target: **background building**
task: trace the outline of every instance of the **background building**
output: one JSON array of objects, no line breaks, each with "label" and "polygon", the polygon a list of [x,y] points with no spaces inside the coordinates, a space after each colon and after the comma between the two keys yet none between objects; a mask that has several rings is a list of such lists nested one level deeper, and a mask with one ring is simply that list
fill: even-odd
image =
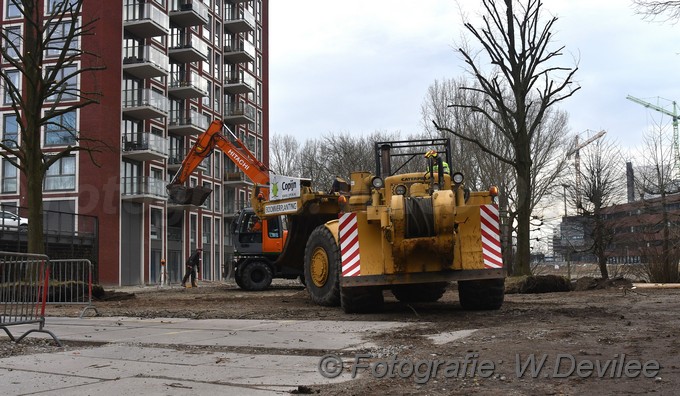
[{"label": "background building", "polygon": [[[86,154],[78,153],[50,171],[44,186],[46,213],[72,214],[97,219],[98,244],[95,256],[100,283],[127,285],[158,282],[161,259],[166,259],[172,280],[179,281],[184,270],[184,262],[195,248],[203,247],[202,278],[220,280],[226,263],[231,262],[232,246],[230,227],[237,211],[248,204],[248,189],[251,184],[223,153],[217,149],[191,177],[190,184],[210,187],[214,192],[201,208],[171,204],[164,189],[198,135],[215,119],[221,118],[261,161],[268,165],[268,0],[132,0],[114,1],[84,0],[81,18],[99,18],[94,35],[85,37],[77,44],[100,55],[106,69],[91,75],[83,74],[77,83],[81,90],[94,90],[103,94],[99,104],[85,107],[74,112],[73,123],[79,130],[96,130],[103,141],[111,142],[113,149],[96,155],[97,167]],[[25,206],[25,179],[3,166],[0,203],[13,206]],[[22,19],[9,0],[2,0],[2,28],[21,27]],[[0,106],[4,134],[11,133],[11,108],[5,99]],[[72,220],[58,227],[75,235],[82,230],[81,222]],[[49,141],[54,131],[45,131],[44,148],[61,143]],[[54,226],[55,218],[46,215],[46,228]],[[43,5],[46,12],[55,0],[45,0]]]}]

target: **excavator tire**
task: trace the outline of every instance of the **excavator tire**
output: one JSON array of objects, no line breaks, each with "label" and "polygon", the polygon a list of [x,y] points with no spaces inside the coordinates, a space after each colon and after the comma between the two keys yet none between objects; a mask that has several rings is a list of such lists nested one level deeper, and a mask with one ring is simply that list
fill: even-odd
[{"label": "excavator tire", "polygon": [[340,250],[331,232],[324,225],[320,225],[312,231],[306,244],[304,259],[304,273],[306,288],[313,302],[319,305],[326,306],[338,306],[340,303],[340,275],[341,261]]},{"label": "excavator tire", "polygon": [[458,281],[459,301],[464,310],[498,310],[502,306],[504,299],[504,283],[505,279],[488,279],[484,280]]},{"label": "excavator tire", "polygon": [[365,286],[363,287],[345,287],[341,288],[341,306],[345,313],[367,313],[378,312],[382,310],[384,303],[383,291],[380,287]]},{"label": "excavator tire", "polygon": [[261,261],[252,261],[240,265],[236,275],[237,279],[236,281],[239,286],[245,290],[250,291],[261,291],[267,289],[272,282],[273,276],[271,268],[265,263]]},{"label": "excavator tire", "polygon": [[241,272],[237,269],[234,274],[234,278],[236,283],[241,289],[245,289],[244,285],[243,285]]},{"label": "excavator tire", "polygon": [[436,283],[408,284],[404,285],[396,285],[392,287],[392,293],[400,302],[409,303],[432,302],[438,301],[444,294],[448,285],[448,282],[438,282]]}]

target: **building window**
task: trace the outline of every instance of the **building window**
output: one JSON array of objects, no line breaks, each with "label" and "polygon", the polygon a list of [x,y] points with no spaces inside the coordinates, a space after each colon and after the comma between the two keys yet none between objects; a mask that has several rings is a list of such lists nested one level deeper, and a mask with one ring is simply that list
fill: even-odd
[{"label": "building window", "polygon": [[8,159],[2,159],[2,193],[17,193],[17,169]]},{"label": "building window", "polygon": [[[72,20],[58,23],[50,24],[47,29],[46,33],[50,38],[47,42],[47,57],[55,57],[60,56],[65,49],[68,48],[67,55],[75,55],[78,48],[78,37],[70,31],[77,28],[77,21]],[[67,42],[69,39],[69,35],[71,40],[67,48]]]},{"label": "building window", "polygon": [[6,37],[7,38],[3,44],[3,48],[6,58],[11,58],[15,59],[19,58],[19,54],[21,53],[21,45],[22,39],[21,26],[9,26],[4,28]]},{"label": "building window", "polygon": [[17,94],[21,92],[21,87],[20,72],[17,70],[5,70],[4,73],[7,78],[11,83],[9,86],[6,81],[3,85],[4,91],[3,100],[3,104],[7,105],[11,105],[14,101],[13,102],[12,92],[16,90]]},{"label": "building window", "polygon": [[209,107],[211,104],[211,97],[213,93],[212,90],[212,83],[211,81],[207,81],[207,95],[202,98],[202,104],[207,107]]},{"label": "building window", "polygon": [[221,90],[216,84],[215,88],[214,99],[213,111],[218,112],[219,114],[220,110]]},{"label": "building window", "polygon": [[213,75],[215,79],[220,80],[220,70],[222,67],[221,55],[216,51],[215,50],[215,54],[213,68]]},{"label": "building window", "polygon": [[[20,6],[16,4],[11,0],[5,0],[6,5],[5,12],[5,19],[18,18],[22,17]],[[20,0],[17,0],[19,3],[20,4]]]},{"label": "building window", "polygon": [[203,217],[202,220],[203,220],[202,229],[203,233],[202,238],[202,243],[205,244],[211,244],[211,232],[212,226],[211,219],[208,217]]},{"label": "building window", "polygon": [[19,130],[17,120],[17,116],[14,114],[3,114],[3,131],[2,142],[5,146],[9,147],[14,148],[18,146],[18,142]]},{"label": "building window", "polygon": [[61,0],[47,0],[47,14],[51,14],[55,12],[60,13],[69,12],[75,8],[80,0],[67,0],[69,1]]},{"label": "building window", "polygon": [[47,101],[55,101],[59,102],[64,101],[71,101],[77,99],[77,68],[74,64],[70,66],[64,66],[56,70],[53,68],[47,68],[47,74],[55,73],[53,79],[57,83],[53,85],[54,93],[47,98]]},{"label": "building window", "polygon": [[162,231],[162,210],[155,208],[151,208],[150,217],[150,235],[151,239],[161,239]]},{"label": "building window", "polygon": [[[212,196],[214,194],[210,194],[205,201],[202,207],[207,210],[211,210],[212,208],[211,202]],[[211,184],[208,182],[203,182],[201,186],[207,189],[211,189]],[[205,232],[205,227],[204,230]]]},{"label": "building window", "polygon": [[212,194],[214,197],[215,202],[215,206],[214,211],[217,212],[221,212],[221,199],[220,201],[221,195],[221,189],[219,185],[215,183],[214,189],[214,193]]},{"label": "building window", "polygon": [[44,191],[53,191],[74,190],[76,185],[76,175],[75,156],[67,156],[60,159],[50,166],[47,170],[44,181]]},{"label": "building window", "polygon": [[77,118],[76,111],[74,110],[51,118],[45,129],[45,146],[54,146],[71,145],[76,143],[77,130],[76,125]]},{"label": "building window", "polygon": [[208,20],[206,24],[202,26],[203,30],[202,29],[203,36],[208,42],[211,40],[211,36],[212,36],[211,32],[213,20],[212,16],[208,16]]},{"label": "building window", "polygon": [[189,239],[191,243],[191,245],[194,245],[196,241],[197,229],[197,217],[195,214],[191,214],[190,217],[190,234]]}]

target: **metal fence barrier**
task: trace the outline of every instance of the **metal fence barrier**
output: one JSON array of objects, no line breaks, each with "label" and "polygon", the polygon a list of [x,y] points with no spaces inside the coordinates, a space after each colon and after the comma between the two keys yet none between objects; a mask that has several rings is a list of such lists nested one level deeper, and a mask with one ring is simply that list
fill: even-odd
[{"label": "metal fence barrier", "polygon": [[[60,347],[62,344],[53,332],[44,329],[45,321],[45,307],[47,299],[47,292],[50,273],[50,265],[48,257],[44,255],[26,254],[7,252],[0,252],[0,306],[2,310],[0,317],[0,328],[4,330],[11,340],[18,343],[29,334],[35,332],[48,333]],[[14,325],[25,325],[28,324],[38,324],[38,328],[26,331],[18,339],[13,336],[8,327]]]},{"label": "metal fence barrier", "polygon": [[47,297],[47,304],[81,305],[85,305],[80,315],[80,319],[84,316],[85,312],[92,309],[98,317],[99,313],[97,309],[93,304],[92,299],[93,277],[94,266],[88,259],[61,259],[59,260],[50,260],[51,267]]}]

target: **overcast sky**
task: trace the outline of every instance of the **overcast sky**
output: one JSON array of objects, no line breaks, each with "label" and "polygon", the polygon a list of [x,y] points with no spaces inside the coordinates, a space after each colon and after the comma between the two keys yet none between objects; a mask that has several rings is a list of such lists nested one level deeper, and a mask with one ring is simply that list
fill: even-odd
[{"label": "overcast sky", "polygon": [[[294,134],[300,141],[329,132],[361,134],[378,130],[408,134],[422,131],[420,108],[427,90],[435,79],[454,78],[464,75],[463,64],[454,49],[463,32],[459,8],[456,0],[423,0],[418,2],[397,0],[355,0],[333,1],[303,0],[272,0],[270,5],[270,131],[274,134]],[[657,103],[657,96],[668,100],[658,101],[663,106],[672,110],[671,100],[680,100],[680,25],[645,21],[634,12],[629,0],[545,0],[543,10],[559,17],[555,27],[554,47],[564,44],[566,53],[559,62],[570,67],[578,60],[577,82],[582,89],[559,106],[570,114],[570,129],[572,133],[604,129],[625,148],[641,145],[643,131],[654,121],[670,120],[626,99],[628,94]],[[481,1],[466,1],[465,12],[474,17],[481,12]]]}]

